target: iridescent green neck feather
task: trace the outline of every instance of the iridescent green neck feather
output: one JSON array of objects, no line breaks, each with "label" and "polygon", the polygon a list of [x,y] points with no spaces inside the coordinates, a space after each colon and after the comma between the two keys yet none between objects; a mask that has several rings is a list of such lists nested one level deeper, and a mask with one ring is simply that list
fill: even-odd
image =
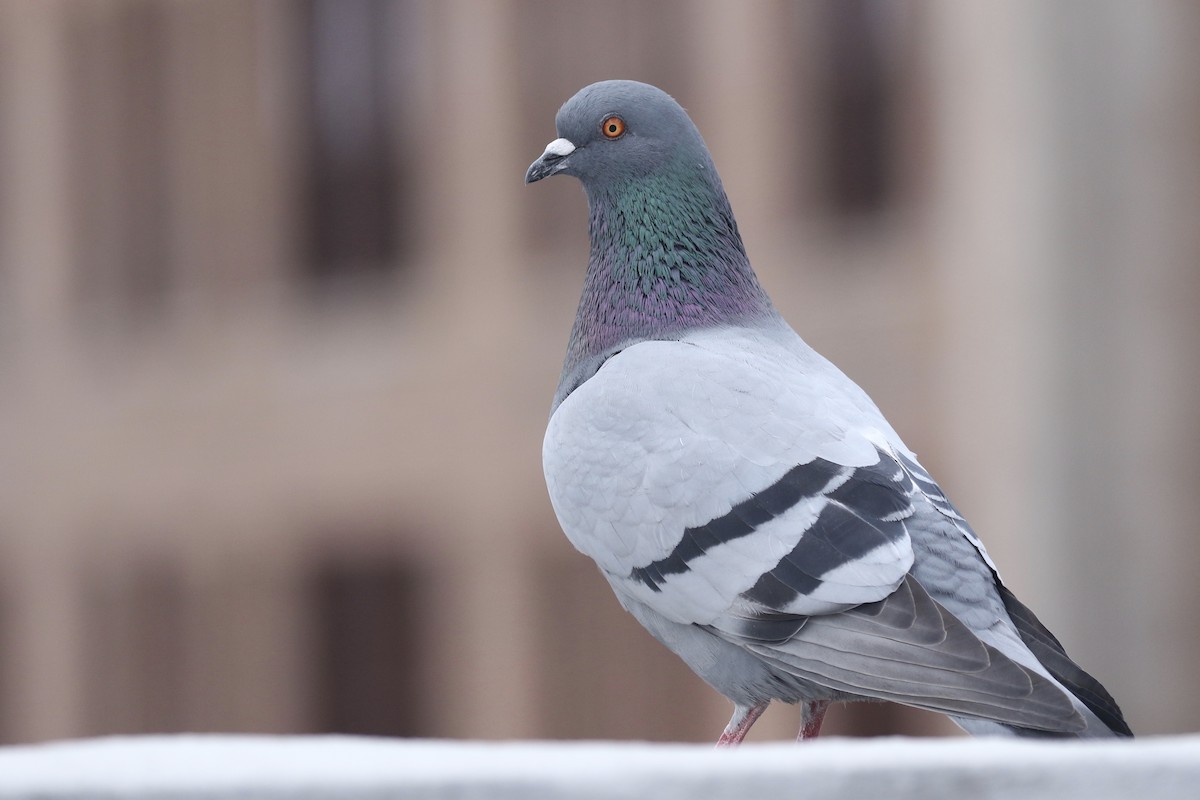
[{"label": "iridescent green neck feather", "polygon": [[677,338],[691,330],[721,325],[760,322],[777,315],[749,265],[730,205],[707,153],[689,158],[680,154],[651,174],[635,176],[597,185],[584,184],[589,198],[591,247],[587,273],[554,406],[598,369],[606,358],[635,341]]}]

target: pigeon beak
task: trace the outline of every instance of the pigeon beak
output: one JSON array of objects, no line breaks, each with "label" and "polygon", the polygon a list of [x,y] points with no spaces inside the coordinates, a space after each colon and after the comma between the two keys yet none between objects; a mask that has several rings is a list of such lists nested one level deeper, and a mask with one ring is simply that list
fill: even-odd
[{"label": "pigeon beak", "polygon": [[542,155],[530,165],[525,176],[525,183],[530,184],[557,173],[566,167],[566,157],[576,150],[575,144],[564,138],[558,138],[547,145]]}]

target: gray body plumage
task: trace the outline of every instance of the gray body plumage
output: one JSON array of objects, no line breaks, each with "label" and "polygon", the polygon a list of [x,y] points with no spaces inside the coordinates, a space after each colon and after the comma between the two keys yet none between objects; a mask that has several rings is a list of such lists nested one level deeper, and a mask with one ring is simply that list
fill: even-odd
[{"label": "gray body plumage", "polygon": [[[706,681],[744,710],[770,701],[889,700],[946,713],[970,731],[1067,736],[1130,735],[1119,710],[1104,688],[1069,659],[1056,639],[1008,592],[979,540],[863,391],[798,337],[774,310],[748,264],[728,202],[701,138],[681,108],[663,92],[643,84],[614,80],[588,87],[566,103],[556,119],[560,137],[530,169],[527,182],[561,171],[579,177],[589,197],[592,248],[585,286],[544,443],[544,469],[552,503],[568,539],[596,562],[623,606]],[[624,131],[610,141],[600,125],[616,115]]]}]

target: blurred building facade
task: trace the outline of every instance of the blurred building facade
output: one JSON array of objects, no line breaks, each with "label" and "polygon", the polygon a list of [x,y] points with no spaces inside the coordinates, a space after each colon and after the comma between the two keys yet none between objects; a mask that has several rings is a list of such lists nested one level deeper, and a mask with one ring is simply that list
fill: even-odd
[{"label": "blurred building facade", "polygon": [[[865,387],[979,530],[1010,584],[1124,705],[1135,729],[1160,732],[1200,728],[1197,688],[1200,539],[1200,313],[1200,10],[1188,3],[720,2],[596,3],[543,0],[4,0],[0,5],[0,742],[141,731],[335,731],[422,736],[713,739],[730,709],[620,610],[600,576],[561,536],[541,484],[540,441],[586,260],[586,201],[572,180],[522,187],[523,170],[553,136],[553,112],[580,86],[606,77],[633,77],[662,85],[687,107],[708,139],[763,282],[800,333]],[[833,732],[946,732],[937,717],[873,705],[830,717]],[[796,716],[783,708],[763,719],[757,738],[794,735]]]}]

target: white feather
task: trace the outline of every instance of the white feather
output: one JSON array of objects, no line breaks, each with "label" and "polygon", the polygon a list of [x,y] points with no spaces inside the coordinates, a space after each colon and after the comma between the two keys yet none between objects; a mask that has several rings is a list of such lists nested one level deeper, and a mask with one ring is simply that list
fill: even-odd
[{"label": "white feather", "polygon": [[[754,331],[732,328],[694,333],[679,341],[650,341],[632,345],[611,358],[559,406],[549,424],[544,445],[544,467],[552,504],[569,539],[630,595],[673,621],[707,623],[724,613],[798,542],[824,506],[824,498],[802,502],[743,537],[714,547],[655,589],[629,576],[633,570],[669,556],[688,528],[704,525],[774,483],[795,466],[820,458],[848,466],[867,466],[879,460],[878,447],[904,448],[867,395],[789,331]],[[881,599],[894,590],[914,561],[908,539],[875,550],[833,572],[817,593],[799,597],[784,610],[813,615]]]}]

